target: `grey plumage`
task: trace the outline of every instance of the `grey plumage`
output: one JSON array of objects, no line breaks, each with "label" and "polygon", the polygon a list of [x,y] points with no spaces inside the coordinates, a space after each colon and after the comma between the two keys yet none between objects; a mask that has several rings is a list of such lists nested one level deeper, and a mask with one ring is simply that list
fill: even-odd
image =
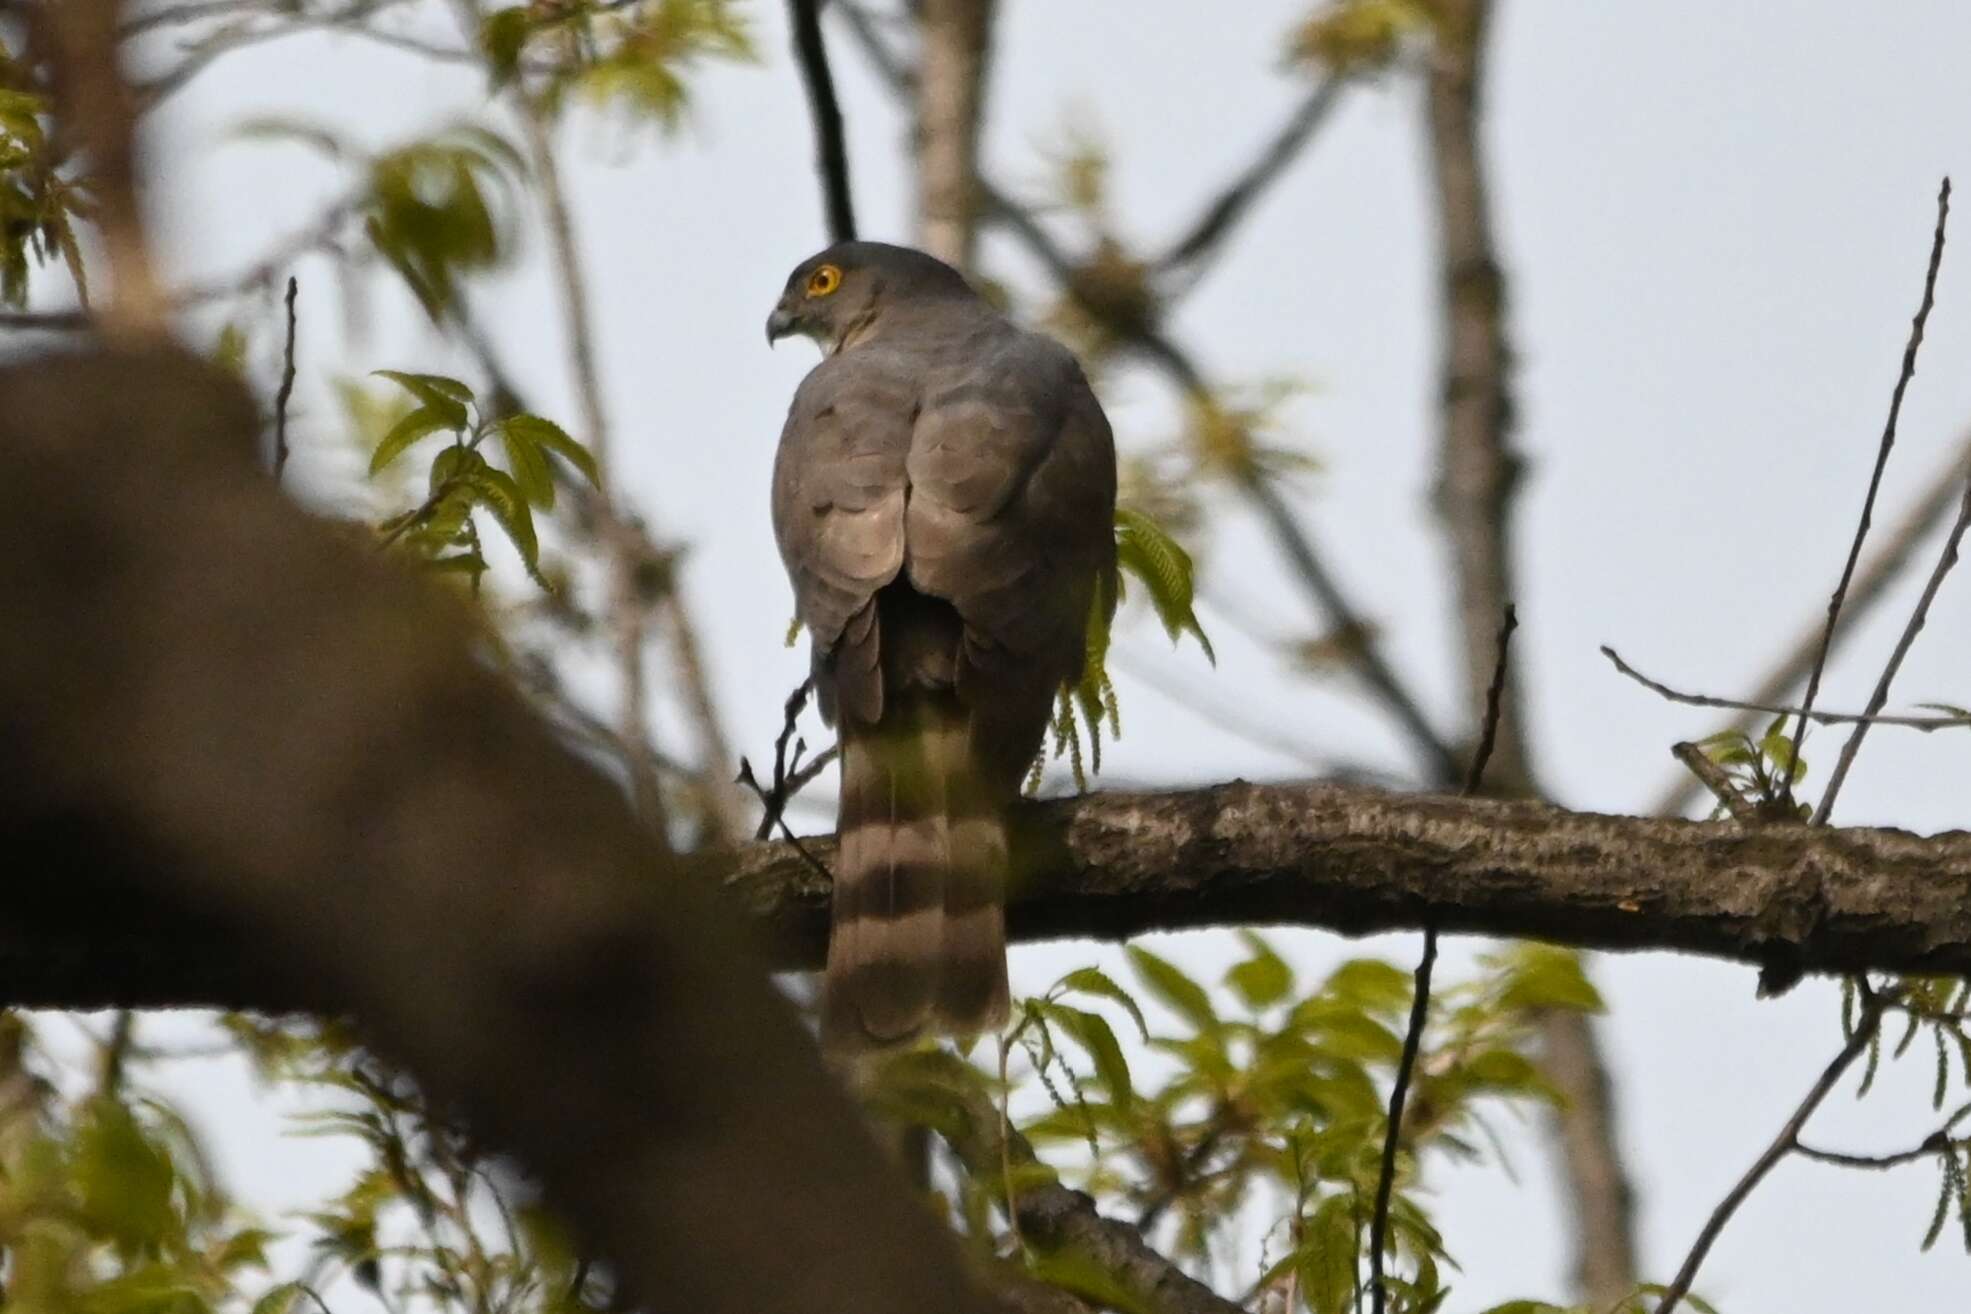
[{"label": "grey plumage", "polygon": [[795,332],[816,338],[827,354],[796,391],[775,461],[772,520],[810,642],[819,703],[843,741],[840,851],[823,1010],[824,1042],[840,1047],[898,1042],[930,1029],[967,1033],[998,1026],[1007,1013],[1002,902],[1008,867],[1006,816],[1044,733],[1056,688],[1079,675],[1098,578],[1114,573],[1114,447],[1108,423],[1071,352],[1004,319],[951,268],[920,252],[876,243],[841,243],[797,266],[768,324],[769,339]]}]

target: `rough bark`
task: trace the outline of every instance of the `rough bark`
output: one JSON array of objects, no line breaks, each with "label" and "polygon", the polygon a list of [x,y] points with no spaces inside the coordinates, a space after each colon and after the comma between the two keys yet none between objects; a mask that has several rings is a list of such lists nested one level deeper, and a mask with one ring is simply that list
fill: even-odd
[{"label": "rough bark", "polygon": [[918,245],[964,271],[972,267],[979,211],[978,150],[995,0],[920,0],[918,18],[922,46],[914,85],[918,182]]},{"label": "rough bark", "polygon": [[[1262,785],[1238,782],[1176,793],[1104,794],[1032,806],[1021,820],[1028,869],[1010,904],[1014,939],[1119,938],[1155,931],[1227,925],[1295,924],[1355,935],[1414,928],[1430,917],[1446,932],[1525,937],[1596,948],[1681,951],[1810,971],[1971,972],[1971,832],[1922,837],[1891,829],[1815,830],[1582,814],[1537,802],[1403,795],[1334,784]],[[131,843],[86,815],[12,810],[4,838],[48,854],[0,930],[0,1001],[76,1007],[230,1004],[270,1008],[338,1005],[320,980],[265,979],[264,957],[238,927],[213,910],[117,896],[173,853]],[[827,883],[791,845],[778,842],[695,858],[698,885],[721,888],[750,918],[777,967],[817,964],[826,935]],[[411,765],[405,784],[498,800],[492,780]],[[589,846],[579,819],[528,810],[540,843]],[[242,791],[233,807],[249,811],[282,786],[271,780]],[[470,722],[489,687],[437,709]],[[804,842],[823,865],[833,860],[832,840]],[[517,774],[504,744],[478,744]],[[429,711],[399,700],[403,715]]]},{"label": "rough bark", "polygon": [[[1512,352],[1508,334],[1506,281],[1493,236],[1481,130],[1491,0],[1446,0],[1435,9],[1436,29],[1425,94],[1431,172],[1436,192],[1444,330],[1437,509],[1450,548],[1469,716],[1477,720],[1493,670],[1492,633],[1504,608],[1516,599],[1513,502],[1524,465],[1513,443]],[[1554,1117],[1554,1136],[1575,1222],[1573,1241],[1578,1296],[1597,1307],[1612,1306],[1633,1291],[1636,1281],[1632,1193],[1616,1144],[1614,1095],[1591,1017],[1556,1011],[1541,1026],[1545,1074],[1565,1096]],[[1526,729],[1519,661],[1509,665],[1491,780],[1497,794],[1539,794]]]},{"label": "rough bark", "polygon": [[[178,929],[168,919],[133,928],[146,913],[182,909],[195,926],[229,928],[236,949],[295,996],[345,1007],[440,1100],[466,1111],[483,1137],[517,1152],[631,1287],[700,1312],[986,1310],[945,1230],[901,1188],[794,1018],[704,890],[667,876],[668,861],[610,783],[565,751],[487,664],[466,615],[435,606],[430,589],[339,532],[301,517],[253,467],[257,417],[238,388],[187,356],[162,352],[35,360],[0,370],[0,448],[10,455],[0,514],[0,831],[8,840],[69,838],[70,856],[96,859],[70,930],[84,935],[99,917],[162,953]],[[26,916],[55,898],[61,851],[14,849],[10,894]]]}]

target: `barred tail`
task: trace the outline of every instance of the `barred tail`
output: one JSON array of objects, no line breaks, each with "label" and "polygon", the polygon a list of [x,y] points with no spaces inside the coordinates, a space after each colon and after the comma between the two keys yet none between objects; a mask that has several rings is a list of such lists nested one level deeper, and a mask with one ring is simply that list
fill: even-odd
[{"label": "barred tail", "polygon": [[1008,862],[1005,807],[979,768],[964,711],[948,696],[899,702],[877,727],[843,724],[838,858],[822,1017],[822,1042],[836,1050],[902,1043],[926,1031],[974,1035],[1003,1025],[1009,1008],[1005,961],[1004,892]]}]

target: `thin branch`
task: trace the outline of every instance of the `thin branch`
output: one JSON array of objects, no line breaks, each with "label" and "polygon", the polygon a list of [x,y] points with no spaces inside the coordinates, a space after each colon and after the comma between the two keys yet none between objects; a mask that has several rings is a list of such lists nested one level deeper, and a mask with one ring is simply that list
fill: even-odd
[{"label": "thin branch", "polygon": [[[1809,676],[1794,737],[1796,746],[1805,734],[1807,720],[1817,698],[1839,616],[1872,521],[1873,510],[1885,467],[1895,442],[1900,411],[1908,385],[1913,376],[1928,317],[1934,303],[1934,291],[1944,249],[1951,185],[1947,175],[1941,183],[1937,201],[1937,217],[1921,300],[1912,325],[1856,531],[1837,586],[1830,598],[1819,650]],[[1789,757],[1781,783],[1781,797],[1790,796],[1800,756],[1797,751]],[[1832,785],[1822,805],[1830,803],[1834,791]]]},{"label": "thin branch", "polygon": [[819,21],[819,0],[789,0],[796,58],[810,110],[816,140],[817,166],[822,182],[828,231],[832,242],[851,240],[857,236],[843,121]]},{"label": "thin branch", "polygon": [[1958,561],[1961,542],[1971,525],[1971,479],[1968,478],[1958,516],[1947,537],[1938,561],[1871,695],[1864,714],[1845,743],[1814,815],[1814,825],[1825,824],[1870,725],[1886,702],[1893,681],[1918,634],[1924,628],[1930,608],[1945,578]]},{"label": "thin branch", "polygon": [[[608,554],[610,609],[620,681],[619,735],[631,754],[628,765],[634,807],[663,846],[670,846],[669,829],[662,787],[652,757],[641,748],[649,742],[648,678],[645,663],[649,606],[647,577],[650,559],[641,549],[642,535],[629,527],[615,483],[612,445],[597,360],[586,274],[576,247],[573,221],[546,110],[518,85],[512,97],[540,189],[542,208],[561,298],[564,333],[585,433],[600,473],[601,542]],[[477,22],[476,0],[458,0],[463,20]]]},{"label": "thin branch", "polygon": [[1745,711],[1777,716],[1803,716],[1816,723],[1827,725],[1842,724],[1891,726],[1929,732],[1944,729],[1971,727],[1971,716],[1949,714],[1919,715],[1831,712],[1794,705],[1736,700],[1681,691],[1666,685],[1640,672],[1608,645],[1602,645],[1600,650],[1622,674],[1670,701],[1691,706]]},{"label": "thin branch", "polygon": [[298,279],[289,276],[285,298],[286,322],[283,375],[275,400],[275,441],[273,476],[277,483],[281,481],[289,458],[289,447],[287,433],[288,409],[296,376],[295,356],[297,329],[296,301],[298,294]]},{"label": "thin branch", "polygon": [[117,19],[120,6],[107,0],[35,6],[27,12],[36,42],[45,48],[53,66],[58,120],[87,151],[97,225],[109,264],[113,294],[99,321],[106,334],[128,341],[157,340],[166,333],[166,302],[155,273],[139,200],[139,167],[135,137],[137,105],[121,74]]},{"label": "thin branch", "polygon": [[1815,1082],[1782,1129],[1716,1207],[1701,1230],[1677,1275],[1662,1293],[1653,1314],[1671,1314],[1688,1294],[1702,1263],[1737,1209],[1781,1159],[1798,1147],[1798,1134],[1853,1061],[1868,1049],[1879,1026],[1886,1000],[1871,993],[1865,998],[1855,1032]]},{"label": "thin branch", "polygon": [[[1861,623],[1915,558],[1915,549],[1941,527],[1957,503],[1963,481],[1971,475],[1971,434],[1962,437],[1943,467],[1936,471],[1884,542],[1878,535],[1872,555],[1851,584],[1833,640],[1835,649],[1859,630]],[[1748,701],[1751,706],[1779,705],[1805,677],[1818,656],[1823,629],[1817,617],[1779,657]],[[1696,797],[1697,785],[1681,774],[1646,812],[1656,815],[1682,815]],[[1744,712],[1719,729],[1749,733],[1756,727],[1758,712]]]},{"label": "thin branch", "polygon": [[[1375,1314],[1383,1314],[1388,1300],[1383,1268],[1389,1211],[1406,1101],[1426,1025],[1433,972],[1438,946],[1436,923],[1426,919],[1423,929],[1424,947],[1414,977],[1412,1008],[1390,1097],[1386,1129],[1370,1227],[1370,1287]],[[1516,609],[1508,602],[1497,637],[1493,680],[1488,687],[1483,728],[1463,786],[1464,797],[1476,796],[1496,743],[1509,662],[1511,636],[1517,627]]]},{"label": "thin branch", "polygon": [[1168,279],[1181,279],[1193,285],[1230,233],[1263,195],[1285,172],[1328,119],[1346,84],[1346,78],[1331,76],[1306,95],[1256,158],[1209,204],[1194,225],[1154,264],[1158,275]]},{"label": "thin branch", "polygon": [[1962,1138],[1954,1138],[1952,1134],[1971,1114],[1971,1103],[1960,1108],[1938,1128],[1913,1147],[1902,1151],[1875,1155],[1839,1152],[1812,1147],[1796,1140],[1794,1148],[1802,1157],[1836,1166],[1869,1170],[1885,1170],[1938,1154],[1964,1149],[1971,1143]]}]

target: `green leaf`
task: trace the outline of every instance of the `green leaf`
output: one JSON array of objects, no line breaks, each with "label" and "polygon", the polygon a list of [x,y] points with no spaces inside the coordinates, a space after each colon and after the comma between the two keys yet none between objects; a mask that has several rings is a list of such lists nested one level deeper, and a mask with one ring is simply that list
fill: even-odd
[{"label": "green leaf", "polygon": [[145,1134],[128,1107],[113,1100],[100,1098],[91,1101],[77,1139],[73,1172],[82,1211],[127,1253],[152,1252],[179,1228],[172,1206],[172,1189],[177,1176],[169,1159]]},{"label": "green leaf", "polygon": [[1143,581],[1150,594],[1151,602],[1173,643],[1187,632],[1193,634],[1209,659],[1215,664],[1215,653],[1194,612],[1194,564],[1188,552],[1144,513],[1128,508],[1118,508],[1115,513],[1118,563],[1123,570]]},{"label": "green leaf", "polygon": [[1252,1009],[1259,1010],[1278,1002],[1291,991],[1293,983],[1292,970],[1262,937],[1248,930],[1241,932],[1241,937],[1251,951],[1251,956],[1228,971],[1225,978]]},{"label": "green leaf", "polygon": [[447,417],[447,428],[463,429],[468,421],[466,406],[475,398],[472,390],[462,382],[445,376],[377,369],[373,375],[391,380],[408,391],[426,406],[434,407]]},{"label": "green leaf", "polygon": [[1134,1092],[1128,1065],[1118,1042],[1107,1021],[1099,1015],[1057,1003],[1045,1004],[1046,1015],[1088,1053],[1105,1088],[1118,1110],[1126,1112],[1133,1103]]},{"label": "green leaf", "polygon": [[553,473],[541,448],[522,431],[516,431],[504,423],[493,425],[491,432],[498,437],[506,453],[508,467],[516,482],[531,504],[544,509],[552,509],[556,500]]},{"label": "green leaf", "polygon": [[518,434],[524,439],[568,461],[593,486],[600,487],[600,472],[595,458],[588,448],[574,439],[555,423],[542,417],[530,414],[516,414],[500,421],[498,427],[503,434]]},{"label": "green leaf", "polygon": [[1220,1023],[1206,991],[1195,981],[1171,963],[1146,949],[1132,945],[1126,949],[1131,965],[1154,995],[1200,1031],[1215,1030]]},{"label": "green leaf", "polygon": [[298,1298],[303,1294],[305,1287],[301,1282],[293,1281],[280,1284],[268,1290],[252,1306],[251,1314],[289,1314]]},{"label": "green leaf", "polygon": [[1143,1013],[1133,996],[1111,978],[1097,968],[1087,967],[1070,972],[1057,983],[1056,989],[1112,1000],[1124,1008],[1136,1024],[1142,1039],[1147,1043],[1149,1035]]},{"label": "green leaf", "polygon": [[1304,1227],[1303,1240],[1296,1257],[1296,1270],[1299,1275],[1302,1295],[1313,1314],[1344,1314],[1352,1308],[1357,1282],[1357,1237],[1349,1195],[1335,1194],[1322,1201]]},{"label": "green leaf", "polygon": [[[457,429],[460,425],[452,423],[451,417],[438,408],[427,405],[411,412],[396,423],[381,440],[372,454],[369,466],[369,476],[375,477],[418,441],[434,432]],[[459,422],[463,422],[462,407]]]},{"label": "green leaf", "polygon": [[458,477],[471,493],[473,500],[491,513],[513,544],[530,574],[545,585],[539,574],[538,563],[539,547],[530,507],[527,500],[512,476],[484,464]]},{"label": "green leaf", "polygon": [[1510,1301],[1489,1308],[1482,1314],[1570,1314],[1567,1308],[1540,1301],[1523,1299]]}]

